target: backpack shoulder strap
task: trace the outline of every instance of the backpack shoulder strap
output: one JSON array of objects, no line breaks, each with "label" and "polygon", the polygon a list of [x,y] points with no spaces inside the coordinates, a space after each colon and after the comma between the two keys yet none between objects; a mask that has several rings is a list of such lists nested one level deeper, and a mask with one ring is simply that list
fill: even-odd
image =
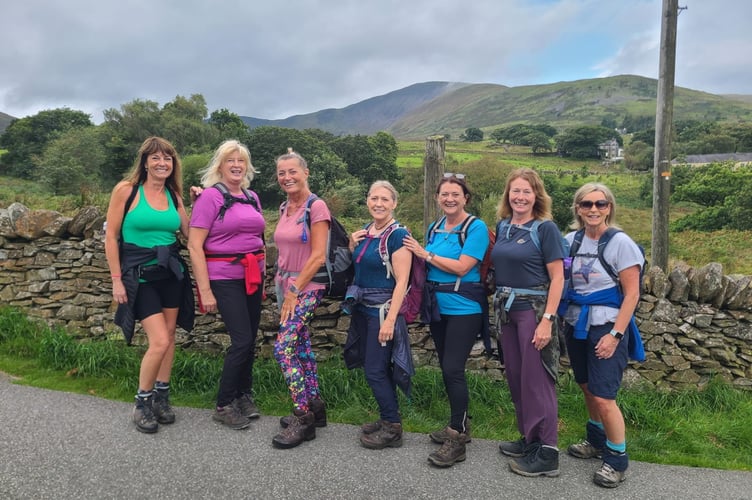
[{"label": "backpack shoulder strap", "polygon": [[458,237],[460,246],[463,247],[467,236],[468,229],[473,222],[478,218],[473,215],[469,215],[463,222],[459,230],[459,235]]},{"label": "backpack shoulder strap", "polygon": [[619,228],[608,227],[598,240],[597,255],[602,267],[607,271],[613,280],[618,282],[619,278],[618,275],[611,265],[606,262],[604,256],[604,252],[605,248],[615,234],[622,232]]},{"label": "backpack shoulder strap", "polygon": [[535,219],[529,229],[532,241],[538,251],[541,251],[541,246],[539,232],[539,227],[542,225],[543,221],[539,219]]},{"label": "backpack shoulder strap", "polygon": [[584,237],[584,229],[580,229],[575,232],[572,243],[570,247],[570,256],[573,257],[575,256],[581,245]]},{"label": "backpack shoulder strap", "polygon": [[426,235],[426,243],[431,242],[433,238],[434,234],[440,225],[445,221],[446,217],[444,216],[431,222],[428,227]]},{"label": "backpack shoulder strap", "polygon": [[396,222],[391,224],[390,224],[380,236],[379,240],[378,249],[379,254],[383,263],[386,267],[387,271],[387,279],[393,275],[393,268],[391,262],[391,258],[388,247],[388,239],[395,230],[402,226]]},{"label": "backpack shoulder strap", "polygon": [[121,222],[120,229],[120,241],[122,242],[123,238],[122,233],[124,220],[132,204],[139,189],[139,184],[136,184],[132,187],[131,192],[126,200],[124,207],[123,218]]}]

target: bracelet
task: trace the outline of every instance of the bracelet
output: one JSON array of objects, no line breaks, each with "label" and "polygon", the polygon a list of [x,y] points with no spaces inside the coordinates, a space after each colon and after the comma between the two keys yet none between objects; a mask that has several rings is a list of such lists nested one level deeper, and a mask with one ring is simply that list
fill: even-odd
[{"label": "bracelet", "polygon": [[430,251],[425,260],[430,263],[433,259],[435,257],[435,253]]},{"label": "bracelet", "polygon": [[111,278],[115,279],[117,278],[121,278],[121,275],[119,274],[115,274],[111,275]]}]

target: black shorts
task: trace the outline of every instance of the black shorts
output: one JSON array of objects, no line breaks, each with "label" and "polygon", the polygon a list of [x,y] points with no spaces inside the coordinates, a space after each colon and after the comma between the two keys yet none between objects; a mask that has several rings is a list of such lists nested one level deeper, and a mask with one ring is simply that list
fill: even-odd
[{"label": "black shorts", "polygon": [[168,279],[156,281],[140,283],[134,307],[135,318],[140,321],[154,314],[159,313],[164,309],[178,308],[182,299],[183,281],[175,279]]}]

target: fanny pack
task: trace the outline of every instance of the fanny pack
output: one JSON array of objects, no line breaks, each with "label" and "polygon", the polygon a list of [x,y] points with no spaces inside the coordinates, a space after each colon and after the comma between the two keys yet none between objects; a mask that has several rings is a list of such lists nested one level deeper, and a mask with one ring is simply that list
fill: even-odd
[{"label": "fanny pack", "polygon": [[149,265],[142,265],[138,266],[138,275],[139,279],[149,282],[171,279],[173,275],[172,271],[168,268],[163,267],[156,264]]}]

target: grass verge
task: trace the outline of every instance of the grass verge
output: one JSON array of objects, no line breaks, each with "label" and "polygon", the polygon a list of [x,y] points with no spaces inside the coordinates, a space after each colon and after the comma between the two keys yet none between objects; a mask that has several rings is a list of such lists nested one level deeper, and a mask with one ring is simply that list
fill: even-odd
[{"label": "grass verge", "polygon": [[[621,390],[618,401],[626,420],[629,452],[632,459],[656,463],[752,471],[752,393],[736,390],[718,378],[701,391],[686,390],[667,393],[643,389]],[[0,370],[16,377],[15,383],[56,390],[92,395],[117,401],[131,401],[137,386],[137,376],[143,349],[111,341],[78,342],[63,329],[51,329],[30,319],[16,309],[1,307],[0,312]],[[361,370],[349,371],[339,356],[319,365],[321,389],[328,406],[328,418],[334,422],[358,424],[379,418],[377,407]],[[506,383],[468,373],[474,437],[497,440],[517,438],[514,409]],[[173,403],[179,406],[209,408],[213,406],[223,361],[221,357],[177,351],[171,383]],[[448,418],[448,406],[440,371],[430,367],[420,367],[413,380],[413,394],[410,400],[399,394],[404,426],[408,431],[426,433],[445,425]],[[258,405],[266,415],[284,415],[290,412],[289,395],[280,371],[274,360],[257,360],[254,367],[254,388]],[[586,414],[579,388],[566,373],[559,383],[559,436],[561,449],[583,437]]]}]

